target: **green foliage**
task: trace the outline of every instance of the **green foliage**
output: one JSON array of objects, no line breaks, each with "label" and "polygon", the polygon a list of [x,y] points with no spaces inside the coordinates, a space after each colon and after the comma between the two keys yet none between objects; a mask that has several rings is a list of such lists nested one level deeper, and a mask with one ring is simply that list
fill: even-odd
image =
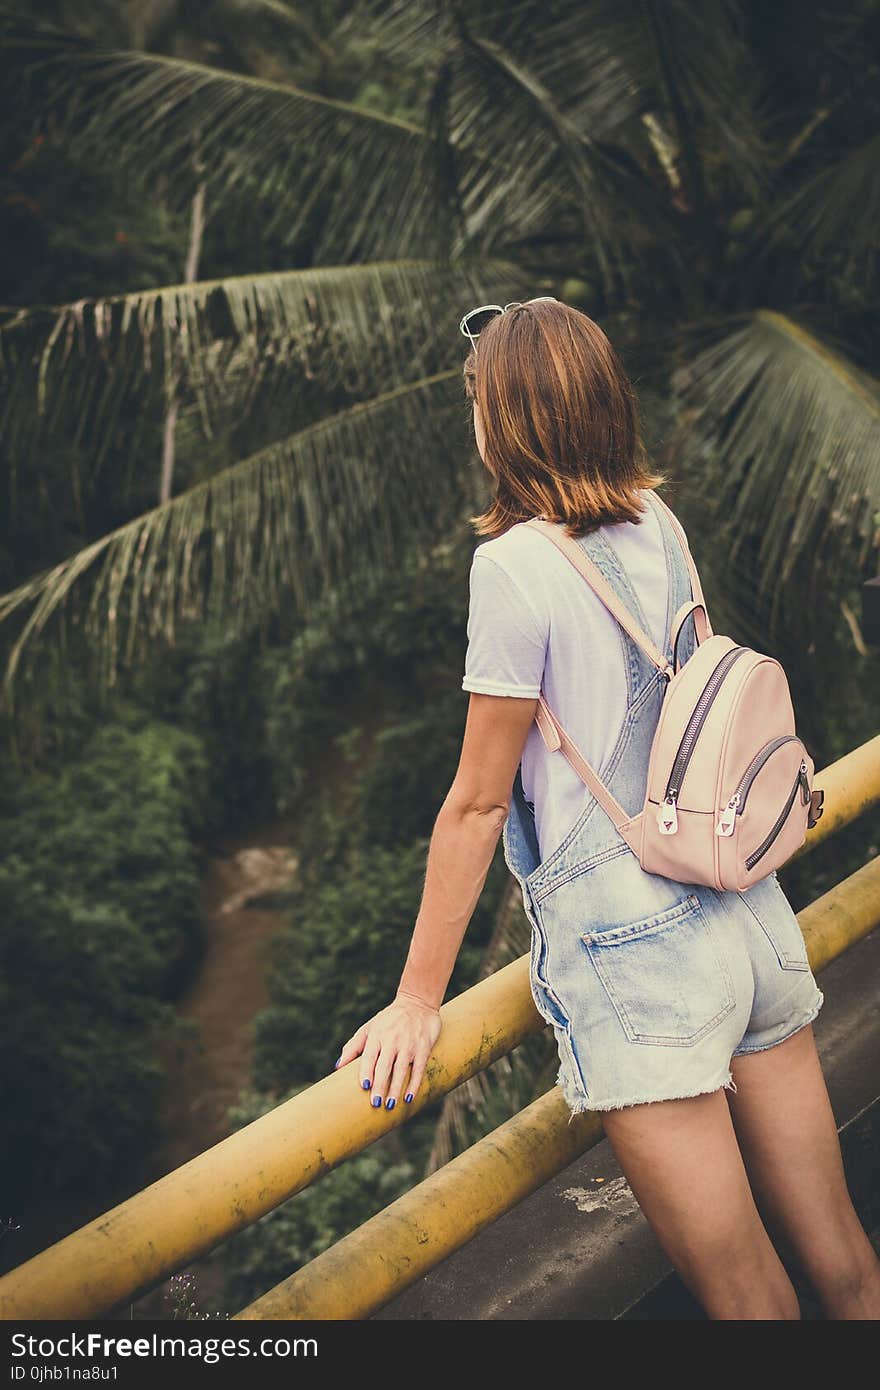
[{"label": "green foliage", "polygon": [[271,687],[262,679],[266,644],[263,634],[255,628],[239,635],[213,626],[177,644],[164,662],[140,669],[135,684],[139,700],[161,720],[187,731],[200,747],[204,797],[198,820],[198,837],[239,825],[256,817],[262,820],[275,815],[272,761],[265,728],[271,715]]},{"label": "green foliage", "polygon": [[115,907],[67,901],[59,885],[44,886],[33,868],[15,856],[0,866],[0,899],[3,923],[0,947],[0,1034],[4,1063],[0,1077],[0,1096],[8,1137],[4,1159],[8,1192],[20,1200],[30,1191],[99,1190],[117,1180],[123,1167],[136,1159],[151,1137],[151,1109],[159,1076],[149,1036],[163,1018],[156,1001],[163,966],[157,950],[129,917]]},{"label": "green foliage", "polygon": [[201,821],[205,799],[205,764],[201,745],[193,735],[156,722],[137,709],[121,707],[116,720],[96,729],[77,762],[63,765],[57,773],[36,774],[14,791],[7,785],[0,793],[0,824],[7,853],[27,863],[34,876],[70,901],[101,902],[137,923],[161,961],[160,986],[166,992],[173,988],[191,955],[198,928],[196,897],[199,864],[190,839]]},{"label": "green foliage", "polygon": [[198,862],[190,838],[203,802],[204,765],[197,739],[123,707],[83,745],[79,761],[36,774],[15,788],[7,779],[0,788],[0,829],[5,851],[0,870],[0,1101],[12,1137],[4,1155],[9,1180],[20,1195],[31,1190],[96,1190],[118,1181],[124,1166],[142,1157],[152,1137],[155,1096],[160,1074],[155,1058],[156,1029],[173,1026],[167,1001],[193,963],[199,945]]}]

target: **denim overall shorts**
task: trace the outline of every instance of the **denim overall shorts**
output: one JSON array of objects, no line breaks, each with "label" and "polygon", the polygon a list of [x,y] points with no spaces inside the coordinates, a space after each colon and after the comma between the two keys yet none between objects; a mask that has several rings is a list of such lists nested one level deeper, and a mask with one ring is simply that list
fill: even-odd
[{"label": "denim overall shorts", "polygon": [[[531,931],[530,981],[535,1007],[554,1031],[559,1057],[557,1083],[572,1114],[703,1094],[723,1087],[735,1091],[730,1059],[781,1043],[816,1017],[824,1000],[812,973],[798,921],[774,873],[743,891],[722,891],[645,872],[592,794],[561,844],[545,860],[540,858],[533,808],[526,800],[518,768],[502,838],[507,866],[519,883]],[[627,676],[627,704],[612,752],[597,772],[629,815],[643,807],[651,746],[665,691],[665,679],[623,629],[618,627]],[[685,557],[664,511],[653,503],[662,529],[668,578],[664,655],[671,663],[670,619],[693,594]],[[648,624],[635,592],[611,545],[599,530],[577,540],[645,630]],[[678,644],[682,660],[693,654],[695,639],[690,621]]]}]

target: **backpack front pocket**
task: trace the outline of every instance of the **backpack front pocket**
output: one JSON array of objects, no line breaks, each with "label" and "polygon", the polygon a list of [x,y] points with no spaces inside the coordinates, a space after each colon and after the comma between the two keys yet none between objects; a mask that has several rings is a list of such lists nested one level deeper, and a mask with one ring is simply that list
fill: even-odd
[{"label": "backpack front pocket", "polygon": [[629,924],[581,934],[581,941],[630,1042],[672,1046],[690,1046],[713,1030],[736,1006],[731,976],[716,935],[716,926],[707,915],[699,898],[693,893],[665,911]]}]

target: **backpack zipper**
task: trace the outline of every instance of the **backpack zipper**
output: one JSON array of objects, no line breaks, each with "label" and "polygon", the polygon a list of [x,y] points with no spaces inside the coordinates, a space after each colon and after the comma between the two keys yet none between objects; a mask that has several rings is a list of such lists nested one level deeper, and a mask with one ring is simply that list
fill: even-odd
[{"label": "backpack zipper", "polygon": [[710,677],[688,722],[671,768],[664,798],[658,810],[658,827],[661,834],[674,834],[677,830],[677,801],[685,774],[694,750],[695,744],[718,692],[731,667],[747,649],[742,646],[737,646],[725,654]]},{"label": "backpack zipper", "polygon": [[801,788],[803,804],[809,804],[810,797],[807,766],[805,761],[802,761],[796,778],[785,805],[773,827],[761,845],[746,858],[745,863],[746,870],[750,871],[769,849],[781,831],[791,811],[799,787]]},{"label": "backpack zipper", "polygon": [[798,736],[791,734],[777,737],[761,749],[748,766],[728,802],[722,810],[715,833],[720,836],[729,836],[733,834],[735,825],[735,815],[743,814],[751,787],[758,773],[775,751],[789,741],[799,741]]}]

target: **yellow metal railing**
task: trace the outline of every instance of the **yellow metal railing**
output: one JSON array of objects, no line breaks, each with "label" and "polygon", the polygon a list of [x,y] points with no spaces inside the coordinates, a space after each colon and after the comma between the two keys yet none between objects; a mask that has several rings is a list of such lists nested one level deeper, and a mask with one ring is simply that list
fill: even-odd
[{"label": "yellow metal railing", "polygon": [[[97,1317],[124,1304],[268,1212],[312,1182],[545,1027],[530,998],[528,956],[523,956],[443,1006],[443,1027],[418,1098],[410,1107],[389,1112],[368,1108],[346,1072],[333,1073],[0,1279],[0,1318],[69,1319]],[[572,1161],[602,1136],[601,1119],[590,1112],[570,1119],[556,1087],[239,1314],[259,1318],[349,1318],[367,1315]],[[880,924],[880,859],[864,866],[798,915],[814,971]],[[880,735],[826,769],[815,780],[825,790],[825,814],[808,836],[802,854],[880,802]]]}]

